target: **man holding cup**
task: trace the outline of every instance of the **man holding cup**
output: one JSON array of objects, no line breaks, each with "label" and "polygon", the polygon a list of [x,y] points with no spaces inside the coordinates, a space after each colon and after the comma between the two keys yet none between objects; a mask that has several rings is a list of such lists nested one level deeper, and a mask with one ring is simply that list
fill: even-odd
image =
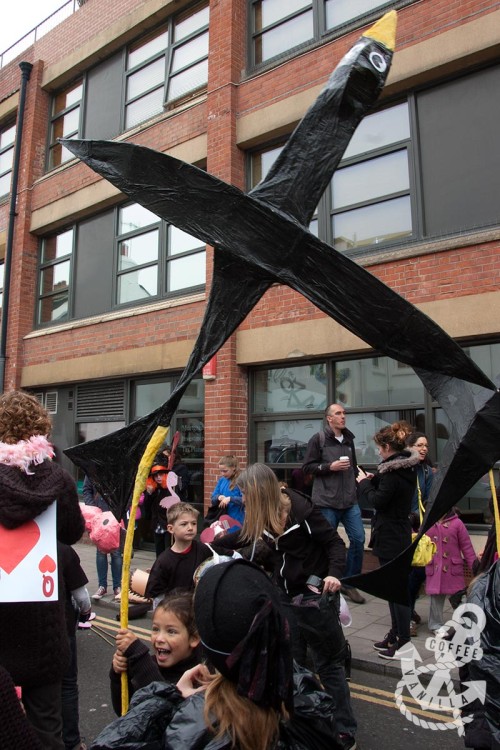
[{"label": "man holding cup", "polygon": [[[350,576],[360,574],[362,569],[365,535],[360,508],[358,504],[355,478],[357,473],[357,466],[353,434],[346,427],[346,412],[340,404],[330,404],[325,413],[327,426],[309,440],[302,469],[306,473],[311,473],[314,477],[312,493],[312,499],[332,526],[337,529],[339,523],[343,523],[349,542],[345,575]],[[343,586],[341,590],[344,596],[356,603],[364,603],[366,599],[353,587]]]}]

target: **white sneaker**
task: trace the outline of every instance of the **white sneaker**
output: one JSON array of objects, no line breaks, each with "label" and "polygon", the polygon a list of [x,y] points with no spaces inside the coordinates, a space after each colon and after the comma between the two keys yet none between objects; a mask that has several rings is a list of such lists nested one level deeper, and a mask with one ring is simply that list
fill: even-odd
[{"label": "white sneaker", "polygon": [[99,586],[99,587],[95,593],[96,594],[93,594],[91,598],[94,600],[99,600],[103,598],[107,593],[107,588],[103,587],[104,586]]}]

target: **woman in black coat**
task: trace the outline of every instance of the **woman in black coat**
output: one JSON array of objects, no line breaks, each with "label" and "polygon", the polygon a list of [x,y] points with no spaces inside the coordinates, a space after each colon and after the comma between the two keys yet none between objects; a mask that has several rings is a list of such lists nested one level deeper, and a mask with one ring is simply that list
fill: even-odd
[{"label": "woman in black coat", "polygon": [[[4,540],[12,534],[7,544],[15,546],[18,529],[27,524],[36,529],[36,518],[54,504],[57,509],[56,532],[58,541],[70,545],[81,539],[85,527],[79,504],[75,482],[63,468],[53,461],[54,449],[47,439],[51,426],[50,417],[35,397],[22,391],[11,391],[0,396],[0,525],[4,527]],[[0,663],[10,674],[15,684],[22,687],[22,698],[27,717],[45,750],[65,750],[62,736],[61,685],[69,660],[70,653],[65,617],[65,594],[61,566],[59,565],[59,597],[57,601],[28,601],[0,602]]]},{"label": "woman in black coat", "polygon": [[[411,536],[412,530],[410,518],[411,504],[416,486],[416,467],[420,460],[419,452],[412,450],[405,450],[405,440],[408,434],[408,428],[406,423],[397,422],[380,430],[374,437],[382,460],[375,475],[370,475],[360,470],[357,476],[360,497],[368,501],[376,511],[372,536],[373,551],[382,566],[396,557],[411,544]],[[411,607],[389,602],[391,618],[391,629],[382,641],[374,643],[374,647],[382,658],[389,659],[399,658],[396,654],[397,650],[410,641]]]}]

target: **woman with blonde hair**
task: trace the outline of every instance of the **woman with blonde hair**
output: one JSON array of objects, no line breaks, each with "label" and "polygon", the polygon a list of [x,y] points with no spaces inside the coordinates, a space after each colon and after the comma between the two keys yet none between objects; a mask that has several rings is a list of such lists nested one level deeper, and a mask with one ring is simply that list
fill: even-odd
[{"label": "woman with blonde hair", "polygon": [[274,472],[266,464],[256,463],[244,470],[237,479],[245,501],[245,521],[241,531],[216,540],[218,546],[236,548],[246,557],[257,562],[269,572],[281,591],[282,600],[291,630],[293,655],[298,664],[307,665],[307,648],[309,647],[315,668],[326,691],[334,700],[334,713],[340,746],[347,749],[355,747],[356,720],[353,714],[344,666],[348,660],[348,649],[340,622],[340,581],[345,565],[345,545],[338,534],[308,497],[292,489],[281,488]]},{"label": "woman with blonde hair", "polygon": [[[373,554],[379,558],[380,566],[385,564],[396,557],[411,544],[412,527],[410,517],[411,506],[416,487],[416,468],[420,461],[419,451],[405,448],[405,442],[409,433],[409,425],[405,422],[396,422],[379,430],[373,437],[382,460],[375,475],[365,473],[360,469],[357,476],[360,497],[373,507],[376,511],[372,532]],[[382,641],[373,644],[380,657],[386,659],[399,659],[397,651],[410,641],[410,630],[411,610],[408,596],[408,606],[389,601],[391,620],[391,628]]]}]

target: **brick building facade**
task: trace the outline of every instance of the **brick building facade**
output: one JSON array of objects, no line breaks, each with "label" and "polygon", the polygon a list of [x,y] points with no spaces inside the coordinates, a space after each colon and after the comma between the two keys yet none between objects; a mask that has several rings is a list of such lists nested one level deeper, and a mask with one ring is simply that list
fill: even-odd
[{"label": "brick building facade", "polygon": [[[53,414],[55,443],[62,448],[113,430],[156,408],[165,399],[188,359],[202,319],[211,273],[213,250],[147,214],[59,146],[58,136],[125,140],[163,151],[197,165],[244,190],[257,183],[338,62],[363,30],[390,8],[398,9],[397,47],[391,72],[377,110],[361,124],[331,185],[320,202],[311,230],[350,256],[430,316],[461,343],[492,379],[500,373],[499,161],[500,5],[478,0],[433,0],[349,3],[318,0],[281,3],[274,0],[214,0],[189,4],[182,0],[89,0],[0,71],[0,258],[9,246],[10,190],[20,95],[20,60],[33,64],[27,88],[21,143],[10,284],[4,389],[21,386],[39,395]],[[183,399],[173,427],[181,430],[186,460],[192,469],[192,501],[206,501],[216,481],[218,457],[230,451],[242,461],[266,461],[286,479],[300,462],[307,439],[319,428],[325,406],[334,400],[343,401],[365,465],[373,461],[371,436],[381,425],[403,416],[427,431],[436,461],[449,432],[445,417],[411,369],[374,351],[286,286],[274,285],[218,354],[215,379],[196,379]],[[470,523],[487,523],[487,484],[481,482],[461,503]]]}]

